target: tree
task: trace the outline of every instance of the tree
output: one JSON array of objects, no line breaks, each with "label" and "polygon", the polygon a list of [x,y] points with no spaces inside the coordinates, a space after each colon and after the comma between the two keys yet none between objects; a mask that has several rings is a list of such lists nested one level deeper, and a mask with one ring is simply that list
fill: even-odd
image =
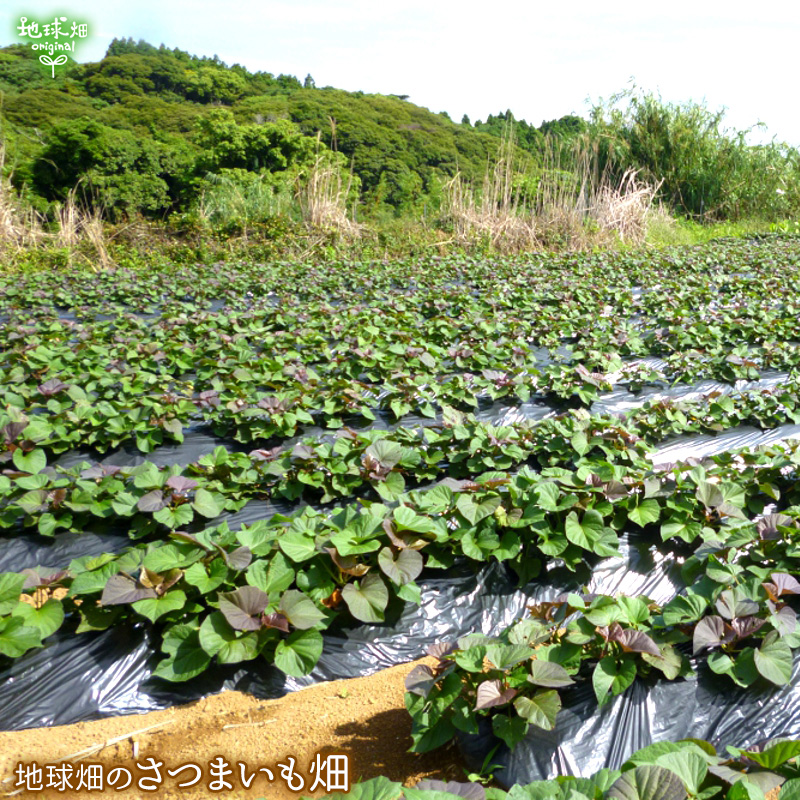
[{"label": "tree", "polygon": [[82,184],[87,202],[114,217],[135,212],[159,212],[173,205],[167,180],[171,172],[186,172],[186,159],[176,158],[168,146],[148,138],[139,138],[129,131],[113,129],[86,117],[62,123],[52,129],[45,147],[32,164],[33,186],[39,194],[49,200],[64,201],[73,188]]},{"label": "tree", "polygon": [[295,76],[280,74],[276,79],[277,88],[281,93],[290,94],[297,89],[301,88],[301,85],[299,81]]},{"label": "tree", "polygon": [[296,163],[307,163],[313,156],[314,140],[303,136],[296,126],[287,120],[241,125],[237,123],[232,113],[225,109],[217,109],[198,121],[196,141],[202,153],[197,165],[201,172],[216,172],[224,168],[229,169],[238,168],[252,171],[267,170],[271,172],[283,170]]},{"label": "tree", "polygon": [[187,99],[201,103],[219,103],[230,105],[246,93],[247,89],[246,81],[238,74],[225,69],[209,66],[199,66],[198,68],[187,71],[182,85],[183,91]]},{"label": "tree", "polygon": [[158,53],[158,49],[141,39],[135,43],[132,37],[119,39],[114,37],[106,52],[106,58],[113,56],[121,56],[129,54],[146,55],[150,55]]},{"label": "tree", "polygon": [[92,114],[94,110],[91,100],[85,96],[69,94],[47,85],[40,88],[32,88],[3,98],[3,112],[8,119],[22,126],[41,128],[47,128],[62,120]]},{"label": "tree", "polygon": [[539,126],[539,130],[542,134],[566,137],[577,135],[586,131],[588,126],[587,122],[583,118],[573,115],[567,115],[555,120],[545,121]]},{"label": "tree", "polygon": [[310,74],[306,75],[303,86],[306,89],[312,89],[316,88],[314,80]]}]

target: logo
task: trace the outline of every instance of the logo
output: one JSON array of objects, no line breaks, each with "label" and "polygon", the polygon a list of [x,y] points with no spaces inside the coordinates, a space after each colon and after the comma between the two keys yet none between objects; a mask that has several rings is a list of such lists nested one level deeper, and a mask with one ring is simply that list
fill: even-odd
[{"label": "logo", "polygon": [[[39,62],[51,68],[51,77],[55,78],[55,67],[67,64],[68,56],[62,51],[75,52],[76,40],[86,39],[89,32],[87,23],[71,22],[64,16],[56,17],[50,22],[29,21],[27,17],[22,16],[17,31],[19,36],[26,39],[35,40],[30,45],[33,51],[47,51],[39,56]],[[61,53],[53,58],[57,52]]]}]

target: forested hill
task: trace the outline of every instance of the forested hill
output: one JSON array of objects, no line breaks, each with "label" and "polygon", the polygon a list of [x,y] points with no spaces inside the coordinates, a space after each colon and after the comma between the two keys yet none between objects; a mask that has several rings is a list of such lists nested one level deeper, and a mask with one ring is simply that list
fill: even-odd
[{"label": "forested hill", "polygon": [[[18,186],[30,186],[43,201],[59,199],[83,176],[91,175],[94,187],[106,191],[105,206],[125,211],[162,214],[190,203],[198,181],[218,169],[278,172],[307,156],[317,135],[325,147],[342,153],[360,181],[362,199],[369,205],[405,210],[434,189],[434,177],[460,172],[468,178],[479,178],[497,150],[509,112],[472,124],[465,116],[460,123],[411,103],[406,96],[369,94],[316,87],[310,74],[302,82],[295,77],[250,71],[239,65],[228,66],[218,60],[141,42],[114,39],[101,62],[70,65],[52,78],[27,45],[13,45],[0,49],[0,83],[6,163]],[[544,131],[517,120],[514,131],[519,148],[535,153]],[[579,118],[571,117],[541,127],[571,132],[585,125]]]}]

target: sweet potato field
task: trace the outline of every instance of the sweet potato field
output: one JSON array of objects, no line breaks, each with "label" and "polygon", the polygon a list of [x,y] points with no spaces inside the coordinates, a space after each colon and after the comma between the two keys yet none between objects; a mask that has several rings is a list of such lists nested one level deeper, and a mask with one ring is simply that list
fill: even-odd
[{"label": "sweet potato field", "polygon": [[[554,571],[574,575],[576,589],[532,602],[527,613],[506,629],[420,644],[438,663],[414,670],[406,686],[416,750],[429,750],[487,724],[512,749],[532,727],[553,729],[565,690],[589,682],[600,707],[639,680],[681,681],[702,668],[733,687],[787,686],[800,640],[795,608],[800,568],[800,447],[789,438],[800,419],[800,301],[797,294],[800,238],[770,237],[654,251],[479,259],[455,256],[397,263],[164,265],[96,272],[80,267],[0,275],[0,673],[53,641],[110,629],[146,629],[155,655],[154,680],[187,683],[220,664],[272,665],[293,678],[311,674],[326,646],[326,632],[386,623],[420,601],[427,578],[494,563],[521,588],[546,585]],[[682,588],[668,601],[588,590],[596,566],[619,556],[623,536],[636,536],[658,557],[668,557]],[[738,430],[775,431],[768,444],[673,462],[657,455],[665,442],[702,436],[715,442]],[[109,547],[58,563],[59,543],[89,534]]]}]

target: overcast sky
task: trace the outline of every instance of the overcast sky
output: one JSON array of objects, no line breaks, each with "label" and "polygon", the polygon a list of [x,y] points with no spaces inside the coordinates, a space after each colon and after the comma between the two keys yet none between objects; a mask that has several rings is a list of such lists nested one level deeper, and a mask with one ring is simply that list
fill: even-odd
[{"label": "overcast sky", "polygon": [[242,64],[251,70],[313,76],[317,86],[408,95],[411,101],[437,112],[446,111],[458,122],[465,112],[474,121],[510,108],[516,116],[536,124],[571,113],[587,114],[588,103],[626,88],[632,81],[672,102],[705,101],[711,109],[728,108],[725,120],[728,126],[743,129],[764,121],[769,127],[757,137],[760,142],[774,137],[800,146],[800,106],[797,102],[800,5],[671,0],[667,3],[617,2],[553,2],[486,0],[482,3],[427,0],[259,0],[73,0],[54,5],[38,0],[26,4],[5,0],[7,41],[22,15],[44,22],[56,12],[90,24],[90,37],[76,55],[79,61],[100,59],[113,37],[132,37]]}]

